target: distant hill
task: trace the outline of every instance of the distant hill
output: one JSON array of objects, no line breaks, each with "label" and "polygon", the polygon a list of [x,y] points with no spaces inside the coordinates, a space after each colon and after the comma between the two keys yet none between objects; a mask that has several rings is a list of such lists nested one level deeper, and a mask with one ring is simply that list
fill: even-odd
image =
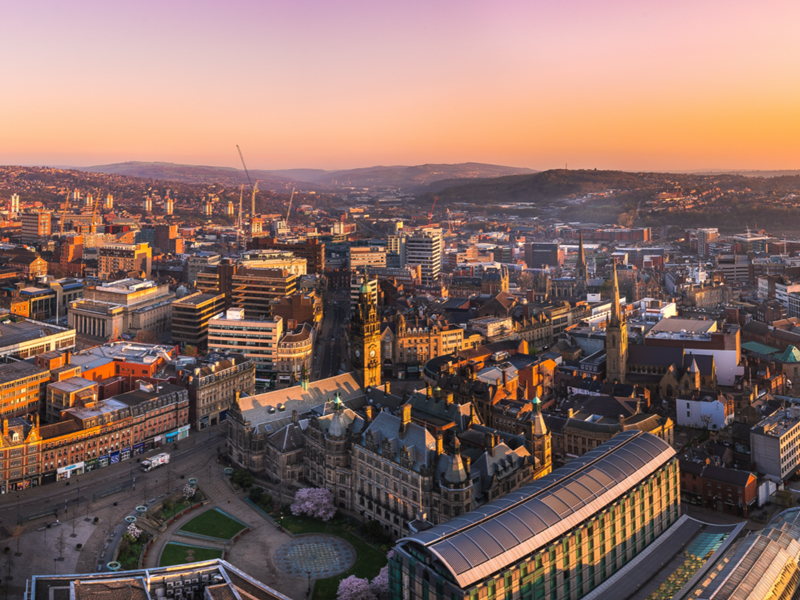
[{"label": "distant hill", "polygon": [[[438,192],[439,202],[456,201],[472,202],[477,201],[506,202],[546,202],[562,198],[613,189],[631,190],[649,186],[674,175],[643,173],[631,173],[618,171],[574,170],[561,169],[545,171],[529,175],[517,175],[477,181],[445,188]],[[429,199],[433,192],[429,192],[424,199]]]},{"label": "distant hill", "polygon": [[[380,166],[347,170],[328,171],[319,169],[250,170],[251,179],[260,179],[267,186],[285,187],[294,183],[305,183],[324,186],[328,189],[346,187],[372,187],[382,188],[391,187],[414,192],[423,192],[430,184],[444,180],[457,182],[519,174],[535,173],[529,169],[477,163],[431,164],[415,166]],[[236,185],[247,180],[243,170],[223,167],[187,165],[159,162],[126,162],[81,168],[82,171],[110,174],[118,174],[153,179],[180,181],[186,183],[218,183],[222,185]]]}]

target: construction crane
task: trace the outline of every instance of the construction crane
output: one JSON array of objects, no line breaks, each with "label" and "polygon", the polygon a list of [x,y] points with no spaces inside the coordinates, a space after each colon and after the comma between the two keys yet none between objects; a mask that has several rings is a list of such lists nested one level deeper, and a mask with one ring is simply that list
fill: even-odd
[{"label": "construction crane", "polygon": [[433,212],[435,208],[436,203],[438,200],[438,196],[434,196],[434,201],[430,211],[428,214],[429,218],[429,227],[432,223],[432,218]]},{"label": "construction crane", "polygon": [[251,218],[255,217],[256,213],[255,204],[255,200],[256,194],[258,191],[258,184],[260,180],[256,180],[254,187],[253,185],[252,197]]},{"label": "construction crane", "polygon": [[242,221],[242,204],[244,184],[241,184],[240,192],[239,209],[238,223],[237,232],[237,248],[241,251],[240,233],[241,235],[243,222]]},{"label": "construction crane", "polygon": [[92,219],[90,229],[90,233],[95,233],[96,231],[95,224],[95,220],[100,196],[99,193],[95,199],[93,211],[92,215]]},{"label": "construction crane", "polygon": [[250,187],[253,187],[252,181],[249,175],[249,173],[244,160],[243,155],[240,149],[239,145],[236,145],[238,153],[239,153],[241,161],[243,165],[245,173],[247,177]]},{"label": "construction crane", "polygon": [[288,206],[287,213],[285,221],[286,221],[286,226],[288,227],[289,220],[291,208],[292,207],[293,197],[295,193],[295,188],[293,188]]}]

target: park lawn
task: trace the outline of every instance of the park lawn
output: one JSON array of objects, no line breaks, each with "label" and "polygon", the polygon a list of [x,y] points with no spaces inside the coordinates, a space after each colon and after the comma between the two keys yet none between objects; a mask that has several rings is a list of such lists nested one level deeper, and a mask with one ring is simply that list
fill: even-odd
[{"label": "park lawn", "polygon": [[[214,559],[222,557],[222,550],[211,548],[192,546],[188,546],[172,543],[168,543],[165,547],[160,558],[160,566],[164,567]],[[191,558],[186,553],[191,550],[195,553]]]},{"label": "park lawn", "polygon": [[179,530],[225,540],[233,538],[237,533],[246,527],[246,526],[222,513],[215,509],[211,509],[198,515],[182,526]]},{"label": "park lawn", "polygon": [[336,597],[340,581],[352,575],[362,578],[373,579],[387,563],[386,553],[374,547],[341,526],[308,517],[296,517],[292,515],[285,515],[282,520],[278,519],[286,529],[295,534],[312,533],[323,533],[337,536],[343,538],[355,548],[357,554],[356,562],[352,568],[344,573],[334,577],[323,579],[315,581],[313,599],[318,600],[324,600]]}]

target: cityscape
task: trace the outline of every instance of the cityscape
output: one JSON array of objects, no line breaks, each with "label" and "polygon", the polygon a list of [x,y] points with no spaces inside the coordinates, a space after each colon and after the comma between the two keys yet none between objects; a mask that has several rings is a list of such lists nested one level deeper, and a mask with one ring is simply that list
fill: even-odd
[{"label": "cityscape", "polygon": [[8,6],[0,155],[0,596],[7,600],[761,600],[800,597],[800,211],[797,102],[795,32],[800,7],[787,2],[636,5],[616,0],[593,3],[320,3],[145,3],[123,9],[86,0],[66,5],[47,0],[40,6]]}]

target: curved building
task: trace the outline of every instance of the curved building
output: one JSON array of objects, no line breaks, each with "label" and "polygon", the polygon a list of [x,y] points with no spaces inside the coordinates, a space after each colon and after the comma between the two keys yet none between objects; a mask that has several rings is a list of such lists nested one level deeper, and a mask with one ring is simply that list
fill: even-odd
[{"label": "curved building", "polygon": [[392,598],[408,600],[510,598],[580,599],[622,567],[678,519],[680,502],[678,465],[674,450],[658,437],[638,431],[626,431],[549,475],[466,514],[399,540],[390,563],[390,589]]}]

